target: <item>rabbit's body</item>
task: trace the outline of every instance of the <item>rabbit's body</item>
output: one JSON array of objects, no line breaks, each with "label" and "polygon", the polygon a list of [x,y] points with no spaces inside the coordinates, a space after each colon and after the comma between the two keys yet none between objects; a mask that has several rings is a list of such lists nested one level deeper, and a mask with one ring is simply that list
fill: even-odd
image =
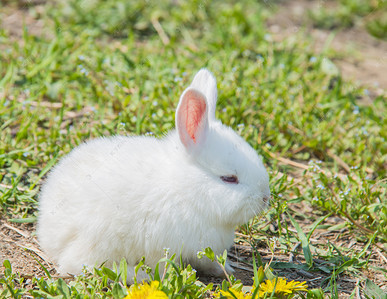
[{"label": "rabbit's body", "polygon": [[[211,114],[217,100],[204,106],[206,97],[211,97],[211,93],[195,88],[195,80],[200,77],[199,73],[190,87],[182,96],[177,113],[177,131],[171,131],[163,140],[152,137],[115,137],[92,140],[76,148],[58,164],[50,174],[40,196],[40,211],[38,225],[38,235],[41,246],[59,264],[61,272],[78,274],[84,265],[92,266],[107,261],[109,266],[114,261],[118,262],[124,257],[130,266],[129,279],[133,276],[133,267],[145,256],[147,265],[154,266],[163,257],[165,247],[172,253],[181,254],[184,261],[205,272],[218,275],[222,272],[218,266],[206,259],[196,259],[197,252],[209,246],[218,254],[232,245],[235,225],[244,223],[263,209],[270,194],[267,175],[261,161],[252,148],[233,131],[216,120]],[[207,81],[214,78],[204,69],[201,76],[207,76]],[[192,112],[195,117],[190,119]]]}]

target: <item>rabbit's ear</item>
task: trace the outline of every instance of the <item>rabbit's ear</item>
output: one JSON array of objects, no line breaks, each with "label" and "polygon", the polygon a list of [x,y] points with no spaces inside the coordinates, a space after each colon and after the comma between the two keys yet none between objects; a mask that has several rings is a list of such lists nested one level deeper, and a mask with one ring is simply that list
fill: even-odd
[{"label": "rabbit's ear", "polygon": [[199,91],[189,86],[184,92],[177,107],[175,120],[180,139],[183,145],[189,150],[197,147],[206,137],[208,130],[207,102],[205,96]]},{"label": "rabbit's ear", "polygon": [[216,80],[212,73],[204,68],[196,74],[190,86],[204,94],[207,100],[208,106],[208,116],[210,121],[215,119],[215,112],[217,97],[217,89]]}]

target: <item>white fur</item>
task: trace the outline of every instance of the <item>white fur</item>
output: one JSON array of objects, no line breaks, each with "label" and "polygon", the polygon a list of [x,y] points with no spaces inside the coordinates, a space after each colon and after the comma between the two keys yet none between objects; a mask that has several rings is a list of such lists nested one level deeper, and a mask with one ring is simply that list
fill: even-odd
[{"label": "white fur", "polygon": [[[196,75],[192,84],[187,90],[195,90],[205,98],[207,106],[202,122],[207,124],[199,141],[190,145],[183,145],[177,131],[172,131],[163,139],[148,137],[115,137],[95,139],[82,144],[61,160],[51,172],[41,191],[37,234],[42,248],[58,263],[61,272],[79,274],[83,265],[93,266],[106,260],[108,265],[125,257],[129,266],[129,278],[133,277],[133,268],[145,255],[147,264],[153,267],[164,254],[164,248],[169,248],[171,253],[182,254],[183,259],[194,267],[210,274],[221,275],[221,269],[207,259],[197,259],[197,252],[210,246],[217,255],[232,246],[235,226],[244,223],[264,209],[270,195],[268,175],[258,155],[247,143],[232,130],[215,119],[216,91],[216,81],[210,72],[204,69]],[[238,175],[239,184],[224,183],[219,176]],[[228,272],[233,270],[227,266]]]}]

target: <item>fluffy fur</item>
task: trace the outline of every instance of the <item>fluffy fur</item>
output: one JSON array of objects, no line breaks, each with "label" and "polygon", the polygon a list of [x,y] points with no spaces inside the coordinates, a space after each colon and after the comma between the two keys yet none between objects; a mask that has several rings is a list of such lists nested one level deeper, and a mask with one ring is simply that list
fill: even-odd
[{"label": "fluffy fur", "polygon": [[[41,191],[37,234],[42,248],[57,262],[62,273],[79,274],[83,265],[92,266],[107,261],[108,265],[125,257],[129,266],[128,278],[133,278],[133,268],[145,255],[147,264],[153,267],[164,254],[164,248],[169,248],[171,253],[182,254],[183,259],[195,268],[213,275],[221,275],[221,268],[207,259],[197,259],[197,252],[210,246],[218,255],[233,244],[235,226],[244,223],[264,209],[270,196],[268,175],[260,159],[254,150],[230,128],[223,125],[215,119],[215,111],[217,92],[215,79],[209,71],[202,68],[182,95],[176,113],[176,129],[162,139],[144,136],[99,138],[82,144],[61,160],[51,172]],[[240,183],[232,183],[222,180],[221,176],[236,176]],[[231,272],[231,267],[227,265],[227,270]]]}]

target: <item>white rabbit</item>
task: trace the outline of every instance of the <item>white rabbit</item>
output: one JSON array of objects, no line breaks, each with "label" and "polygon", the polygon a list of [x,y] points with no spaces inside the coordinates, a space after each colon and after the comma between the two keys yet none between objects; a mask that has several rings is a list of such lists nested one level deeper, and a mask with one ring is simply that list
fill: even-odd
[{"label": "white rabbit", "polygon": [[[107,261],[107,266],[126,258],[130,269],[128,275],[130,282],[134,274],[134,267],[145,255],[147,264],[152,267],[164,256],[164,249],[182,256],[183,260],[204,273],[221,276],[223,272],[218,265],[205,258],[199,260],[196,253],[209,246],[218,255],[233,244],[235,227],[246,222],[266,207],[270,198],[269,178],[260,158],[252,148],[231,129],[214,118],[217,96],[216,80],[208,70],[202,69],[196,75],[192,83],[182,94],[176,112],[175,129],[162,139],[144,136],[99,138],[82,144],[61,160],[51,172],[41,191],[37,234],[42,248],[58,265],[61,273],[79,274],[84,264],[91,267]],[[227,263],[226,270],[232,273],[232,269]]]}]

